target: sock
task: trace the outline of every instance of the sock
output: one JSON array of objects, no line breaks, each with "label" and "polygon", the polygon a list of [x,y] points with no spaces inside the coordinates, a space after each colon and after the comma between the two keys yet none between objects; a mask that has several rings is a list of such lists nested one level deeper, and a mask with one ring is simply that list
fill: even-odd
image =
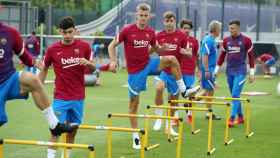
[{"label": "sock", "polygon": [[182,78],[176,81],[176,82],[179,88],[180,92],[184,92],[186,89],[186,87]]},{"label": "sock", "polygon": [[163,110],[164,109],[155,109],[155,114],[158,115],[162,116]]},{"label": "sock", "polygon": [[47,158],[55,158],[56,154],[56,150],[54,149],[47,149]]},{"label": "sock", "polygon": [[190,116],[192,115],[192,111],[190,110],[189,109],[187,115]]},{"label": "sock", "polygon": [[55,114],[54,113],[53,109],[51,108],[53,107],[49,107],[45,109],[41,112],[43,113],[45,117],[48,122],[51,129],[54,129],[58,123],[59,122]]},{"label": "sock", "polygon": [[137,132],[133,132],[133,133],[132,135],[134,140],[136,138],[139,139],[139,134]]},{"label": "sock", "polygon": [[[68,158],[70,158],[72,149],[66,149],[67,157]],[[64,149],[61,154],[61,158],[64,158]]]}]

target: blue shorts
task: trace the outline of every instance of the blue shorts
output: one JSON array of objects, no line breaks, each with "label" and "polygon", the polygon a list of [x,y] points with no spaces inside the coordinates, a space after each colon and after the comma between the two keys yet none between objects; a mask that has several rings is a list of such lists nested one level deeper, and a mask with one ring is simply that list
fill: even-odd
[{"label": "blue shorts", "polygon": [[271,66],[275,64],[276,62],[274,58],[273,58],[269,60],[264,63],[268,66]]},{"label": "blue shorts", "polygon": [[201,81],[201,85],[202,89],[208,90],[209,91],[213,91],[215,88],[215,78],[212,71],[211,73],[210,71],[210,77],[211,78],[207,79],[206,80],[205,73],[204,71],[201,71],[201,77],[202,75]]},{"label": "blue shorts", "polygon": [[84,100],[72,100],[68,101],[58,99],[54,99],[52,106],[54,111],[56,115],[59,120],[59,122],[64,123],[66,122],[75,124],[80,125],[82,122],[83,118]]},{"label": "blue shorts", "polygon": [[160,58],[150,58],[149,62],[144,69],[136,73],[132,74],[128,74],[128,84],[129,96],[131,97],[139,95],[140,92],[146,90],[146,84],[147,78],[149,74],[153,74],[157,72],[158,72],[160,62]]},{"label": "blue shorts", "polygon": [[193,75],[183,75],[183,80],[187,88],[189,88],[193,87],[193,86],[195,82],[195,76]]},{"label": "blue shorts", "polygon": [[22,96],[20,93],[20,83],[19,79],[20,75],[18,72],[14,72],[7,80],[0,84],[0,126],[1,126],[9,121],[8,120],[5,109],[5,105],[6,101],[16,99],[26,99],[28,98],[28,94],[27,96]]},{"label": "blue shorts", "polygon": [[163,70],[160,74],[159,79],[165,83],[165,87],[166,87],[169,94],[175,96],[179,93],[179,89],[177,85],[175,77],[171,74],[169,74],[164,71]]}]

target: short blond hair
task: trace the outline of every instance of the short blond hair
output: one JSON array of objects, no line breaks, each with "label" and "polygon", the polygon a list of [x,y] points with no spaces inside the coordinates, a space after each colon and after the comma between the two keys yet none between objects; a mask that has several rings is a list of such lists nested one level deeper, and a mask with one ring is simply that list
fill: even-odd
[{"label": "short blond hair", "polygon": [[222,23],[216,20],[214,20],[210,22],[208,28],[209,32],[216,32],[217,30],[221,30],[222,24]]},{"label": "short blond hair", "polygon": [[137,5],[136,10],[136,11],[140,10],[145,11],[151,11],[151,8],[149,4],[145,3],[141,3]]}]

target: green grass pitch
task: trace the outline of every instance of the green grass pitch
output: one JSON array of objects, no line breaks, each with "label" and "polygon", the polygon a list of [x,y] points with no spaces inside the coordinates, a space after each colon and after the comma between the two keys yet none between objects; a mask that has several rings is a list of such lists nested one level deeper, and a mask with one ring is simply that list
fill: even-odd
[{"label": "green grass pitch", "polygon": [[[204,117],[204,113],[197,114],[196,121],[198,126],[202,131],[197,135],[190,135],[190,126],[184,122],[184,135],[182,153],[182,158],[249,158],[274,158],[279,157],[280,133],[279,118],[280,110],[280,98],[276,94],[276,87],[280,79],[279,77],[275,77],[269,80],[259,79],[253,84],[246,83],[244,91],[265,91],[273,94],[268,96],[249,97],[252,101],[252,113],[251,122],[255,135],[249,139],[245,138],[243,125],[236,127],[230,130],[230,134],[236,140],[227,147],[223,143],[225,109],[220,107],[215,107],[214,111],[223,117],[223,121],[214,121],[213,138],[213,143],[217,150],[212,156],[206,156],[207,146],[207,122]],[[107,114],[113,112],[124,113],[128,113],[128,96],[127,89],[121,86],[126,84],[127,74],[124,70],[116,74],[106,73],[102,73],[102,86],[98,87],[88,87],[86,90],[85,109],[84,124],[95,125],[106,125]],[[9,118],[9,123],[0,128],[0,138],[20,139],[29,140],[48,140],[49,137],[48,126],[41,113],[35,106],[31,98],[26,101],[20,100],[10,101],[6,104],[6,108]],[[131,135],[127,133],[115,132],[113,135],[113,158],[139,158],[139,151],[132,150]],[[155,132],[151,131],[149,138],[151,143],[161,143],[160,147],[146,153],[146,158],[171,158],[175,157],[176,144],[172,143],[168,143],[166,136],[163,132]],[[97,158],[106,158],[106,132],[100,131],[88,131],[80,130],[76,138],[76,143],[94,144],[96,148]],[[5,145],[4,150],[4,158],[47,158],[46,148],[41,147],[25,146],[17,145]],[[140,106],[139,113],[144,113],[145,106],[148,104],[153,104],[155,93],[155,89],[153,85],[153,77],[150,76],[147,91],[141,94]],[[219,88],[216,92],[215,96],[229,96],[225,76],[222,75],[218,77]],[[128,119],[114,119],[113,126],[130,127]],[[78,158],[87,157],[87,152],[83,150],[73,150],[72,158]],[[53,84],[45,85],[51,101],[53,96]],[[143,121],[139,119],[139,127],[143,127]],[[49,75],[49,79],[53,79],[52,71]],[[185,113],[181,111],[180,115],[185,118]],[[60,158],[60,151],[56,156]]]}]

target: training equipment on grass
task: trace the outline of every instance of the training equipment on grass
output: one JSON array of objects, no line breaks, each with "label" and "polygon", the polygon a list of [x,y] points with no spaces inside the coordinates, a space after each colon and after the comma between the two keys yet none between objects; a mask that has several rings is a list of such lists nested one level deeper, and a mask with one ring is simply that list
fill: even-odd
[{"label": "training equipment on grass", "polygon": [[51,147],[68,148],[76,148],[85,149],[89,150],[89,153],[88,158],[95,158],[95,150],[93,145],[80,144],[76,144],[58,143],[51,142],[39,141],[25,140],[7,139],[0,139],[0,158],[4,158],[4,154],[3,149],[5,144],[10,144],[27,145],[40,146]]},{"label": "training equipment on grass", "polygon": [[[144,129],[129,128],[121,127],[103,126],[99,126],[85,125],[81,125],[77,128],[85,130],[106,131],[107,131],[107,139],[106,137],[107,143],[107,156],[108,158],[112,158],[112,131],[121,132],[138,132],[140,135],[140,142],[143,143],[144,143],[145,135],[146,134]],[[144,152],[144,147],[141,146],[140,154],[140,158],[144,158],[145,157]],[[65,147],[63,154],[64,154],[64,158],[65,158],[69,157],[67,155],[66,149]],[[66,134],[64,134],[62,136],[65,143],[66,139]]]},{"label": "training equipment on grass", "polygon": [[276,88],[277,92],[277,95],[280,96],[280,82],[278,82],[277,89]]},{"label": "training equipment on grass", "polygon": [[[226,97],[222,97],[206,96],[197,96],[193,98],[196,99],[212,99],[217,100],[232,101],[237,100],[241,102],[245,109],[245,116],[244,114],[245,120],[245,135],[247,138],[251,137],[254,133],[253,131],[252,133],[250,120],[251,114],[251,110],[250,99],[246,98],[238,98]],[[225,145],[229,145],[226,143],[225,141]]]},{"label": "training equipment on grass", "polygon": [[271,95],[271,93],[258,91],[250,91],[246,92],[242,92],[241,95],[250,96],[264,96]]},{"label": "training equipment on grass", "polygon": [[[212,121],[213,123],[212,116],[212,109],[206,108],[190,107],[186,107],[168,106],[163,106],[153,105],[149,105],[148,104],[147,109],[166,109],[169,117],[171,113],[171,110],[191,110],[192,112],[195,111],[200,111],[209,112],[209,116],[208,129],[208,133],[207,150],[207,154],[210,155],[216,150],[216,149],[212,147]],[[201,129],[195,130],[194,123],[193,125],[194,119],[192,122],[192,134],[195,134],[199,132],[200,130]],[[170,122],[168,122],[168,127],[170,130]],[[168,131],[170,132],[169,129]]]},{"label": "training equipment on grass", "polygon": [[156,119],[171,120],[175,120],[179,121],[179,133],[178,138],[174,138],[177,140],[176,157],[177,158],[181,158],[182,139],[183,127],[183,119],[181,118],[165,116],[150,115],[136,114],[125,114],[111,113],[113,114],[108,114],[108,126],[111,126],[112,124],[112,118],[143,118],[144,120],[144,128],[146,135],[145,134],[144,144],[141,145],[141,147],[143,146],[146,152],[147,151],[157,148],[160,144],[148,145],[149,143],[148,137],[149,129],[149,120],[152,119]]}]

